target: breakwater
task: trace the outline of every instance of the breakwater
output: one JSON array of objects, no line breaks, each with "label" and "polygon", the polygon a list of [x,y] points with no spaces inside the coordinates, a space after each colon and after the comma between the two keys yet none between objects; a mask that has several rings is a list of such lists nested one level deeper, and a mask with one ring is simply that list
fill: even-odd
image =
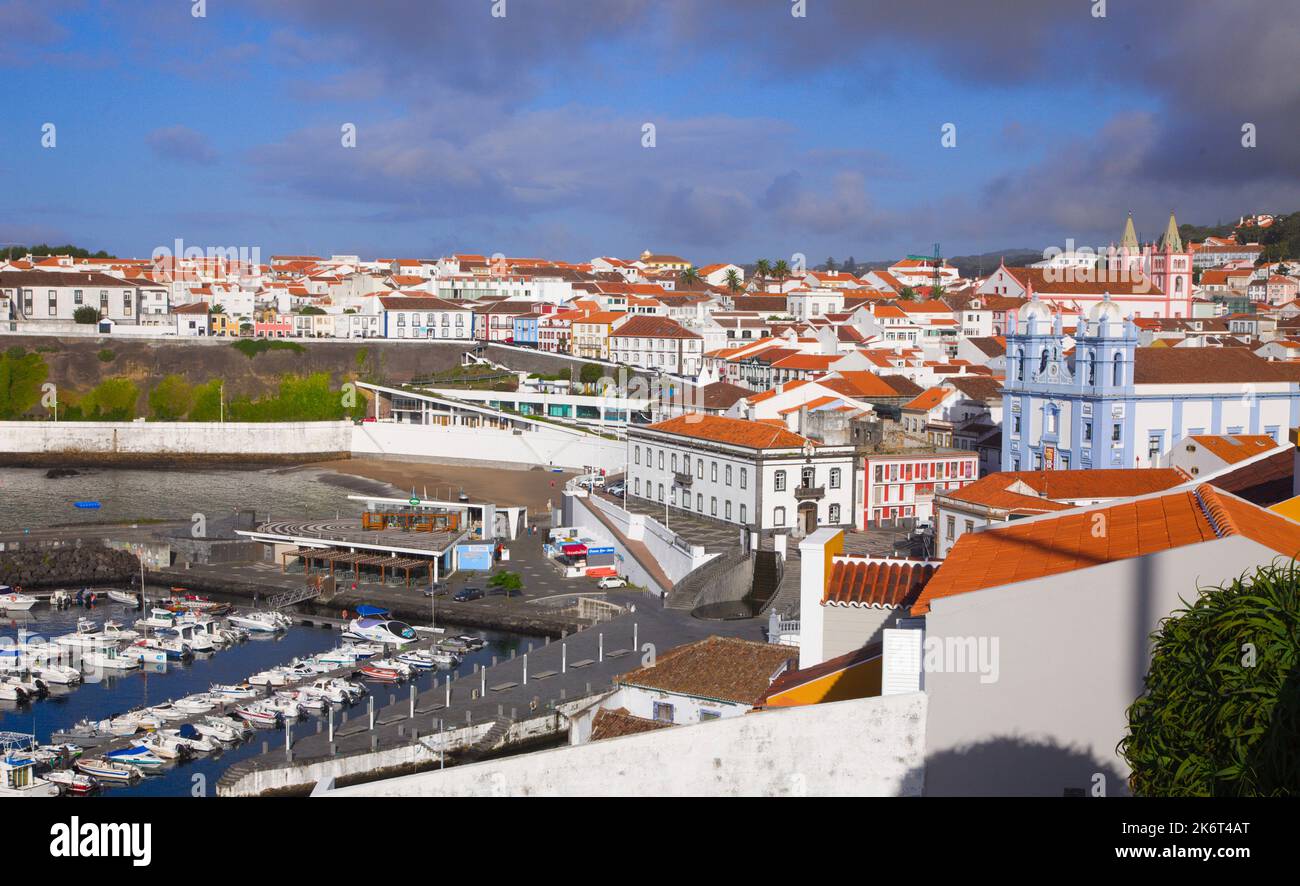
[{"label": "breakwater", "polygon": [[53,586],[110,584],[129,581],[140,572],[139,560],[134,554],[96,544],[84,544],[75,546],[22,549],[0,552],[0,583],[27,589]]}]

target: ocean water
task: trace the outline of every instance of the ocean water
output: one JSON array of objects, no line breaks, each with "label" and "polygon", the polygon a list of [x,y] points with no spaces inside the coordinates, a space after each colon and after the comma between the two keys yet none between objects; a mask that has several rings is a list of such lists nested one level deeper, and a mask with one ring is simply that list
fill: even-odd
[{"label": "ocean water", "polygon": [[[35,734],[39,743],[48,743],[53,732],[69,727],[82,719],[100,720],[140,706],[153,705],[207,690],[214,683],[236,683],[261,670],[334,648],[341,642],[338,630],[295,626],[275,638],[256,639],[182,663],[170,662],[156,673],[140,670],[105,676],[101,682],[69,687],[52,687],[48,698],[23,704],[0,700],[0,730]],[[113,786],[103,796],[214,796],[218,778],[233,762],[262,753],[263,741],[273,750],[284,747],[283,730],[257,730],[251,740],[216,754],[196,757],[185,763],[165,765],[131,786]],[[100,622],[109,617],[129,627],[137,614],[123,605],[111,602],[87,610],[76,606],[59,612],[40,604],[29,612],[0,620],[0,643],[15,641],[19,628],[49,638],[75,630],[77,617],[88,616]],[[505,658],[525,640],[509,633],[470,630],[488,640],[488,646],[467,655],[458,670],[470,672],[475,664],[490,665],[493,654]],[[387,704],[390,694],[406,697],[408,683],[392,685],[368,684],[375,694],[377,707]],[[445,678],[447,671],[422,672],[414,682],[420,691],[430,688],[435,678]],[[299,734],[315,733],[317,714],[294,723],[293,730]],[[363,697],[352,709],[351,717],[363,716],[367,702]]]}]

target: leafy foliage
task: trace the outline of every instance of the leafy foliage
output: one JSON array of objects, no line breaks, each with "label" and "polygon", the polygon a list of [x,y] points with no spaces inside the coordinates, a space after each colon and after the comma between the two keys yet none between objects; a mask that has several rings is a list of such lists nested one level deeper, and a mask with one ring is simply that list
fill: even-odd
[{"label": "leafy foliage", "polygon": [[222,388],[220,379],[213,379],[205,383],[194,387],[192,391],[192,403],[188,416],[188,420],[196,422],[213,422],[221,419],[221,410],[220,399],[222,395]]},{"label": "leafy foliage", "polygon": [[152,419],[163,421],[178,421],[190,412],[194,402],[194,389],[181,375],[172,374],[163,378],[149,393],[148,400]]},{"label": "leafy foliage", "polygon": [[487,583],[491,587],[502,590],[506,596],[510,596],[522,589],[522,580],[519,574],[514,572],[505,571],[494,573]]},{"label": "leafy foliage", "polygon": [[115,358],[115,353],[110,349],[105,348],[97,351],[97,356],[100,361],[104,363],[112,362]]},{"label": "leafy foliage", "polygon": [[68,420],[107,421],[130,421],[136,417],[136,406],[141,392],[133,381],[125,378],[109,378],[104,380],[74,404],[61,413],[60,418]]},{"label": "leafy foliage", "polygon": [[363,412],[364,406],[344,407],[342,393],[331,388],[329,373],[322,372],[304,376],[287,375],[282,378],[277,395],[253,400],[245,396],[228,402],[226,412],[226,420],[249,422],[325,421],[344,419]]},{"label": "leafy foliage", "polygon": [[48,368],[43,357],[36,353],[27,354],[21,347],[12,347],[0,355],[0,420],[13,420],[21,417],[40,402],[41,387],[48,376]]},{"label": "leafy foliage", "polygon": [[232,343],[231,346],[238,350],[250,359],[268,351],[277,350],[288,350],[297,353],[304,353],[306,349],[302,344],[296,342],[274,339],[242,339]]},{"label": "leafy foliage", "polygon": [[75,309],[73,316],[75,323],[85,325],[89,325],[96,324],[100,318],[100,314],[99,310],[91,306],[83,306]]},{"label": "leafy foliage", "polygon": [[1154,637],[1154,652],[1143,695],[1128,709],[1129,731],[1118,750],[1132,768],[1131,787],[1135,794],[1151,796],[1267,796],[1300,795],[1300,622],[1300,569],[1295,562],[1261,567],[1221,588],[1211,589],[1164,621]]}]

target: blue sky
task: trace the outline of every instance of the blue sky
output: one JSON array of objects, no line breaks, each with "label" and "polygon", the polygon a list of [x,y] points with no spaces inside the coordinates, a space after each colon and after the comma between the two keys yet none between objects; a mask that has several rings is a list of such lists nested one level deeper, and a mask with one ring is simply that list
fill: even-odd
[{"label": "blue sky", "polygon": [[[0,242],[68,242],[141,257],[164,245],[259,247],[263,253],[434,256],[455,250],[574,259],[652,249],[679,253],[698,263],[784,257],[881,259],[942,245],[947,254],[1114,239],[1128,209],[1153,237],[1172,207],[1183,221],[1210,223],[1248,212],[1300,209],[1295,143],[1300,143],[1300,83],[1291,75],[1300,28],[1282,0],[1246,0],[1228,5],[1109,1],[1105,17],[1093,17],[1094,0],[1006,0],[1002,2],[807,0],[805,18],[791,16],[792,0],[603,0],[599,4],[506,0],[505,18],[492,17],[493,0],[206,0],[205,17],[193,17],[191,0],[0,2],[0,25],[14,49],[0,57],[8,102],[0,121]],[[1259,129],[1256,149],[1239,144],[1245,121]],[[357,126],[357,148],[340,145],[342,124]],[[44,123],[57,126],[57,147],[41,147]],[[944,123],[957,126],[956,148],[939,143]],[[656,146],[640,144],[645,122],[656,125]]]}]

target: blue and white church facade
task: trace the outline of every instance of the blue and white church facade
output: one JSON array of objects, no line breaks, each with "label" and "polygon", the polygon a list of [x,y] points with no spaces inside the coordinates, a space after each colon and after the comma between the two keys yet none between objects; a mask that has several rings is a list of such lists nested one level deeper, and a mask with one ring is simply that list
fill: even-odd
[{"label": "blue and white church facade", "polygon": [[1268,434],[1285,443],[1289,429],[1300,424],[1300,372],[1296,368],[1259,359],[1244,348],[1139,349],[1137,328],[1108,297],[1092,307],[1086,319],[1080,314],[1073,336],[1066,335],[1060,314],[1035,298],[1022,307],[1007,334],[1002,470],[1047,470],[1158,467],[1171,446],[1187,434]]}]

